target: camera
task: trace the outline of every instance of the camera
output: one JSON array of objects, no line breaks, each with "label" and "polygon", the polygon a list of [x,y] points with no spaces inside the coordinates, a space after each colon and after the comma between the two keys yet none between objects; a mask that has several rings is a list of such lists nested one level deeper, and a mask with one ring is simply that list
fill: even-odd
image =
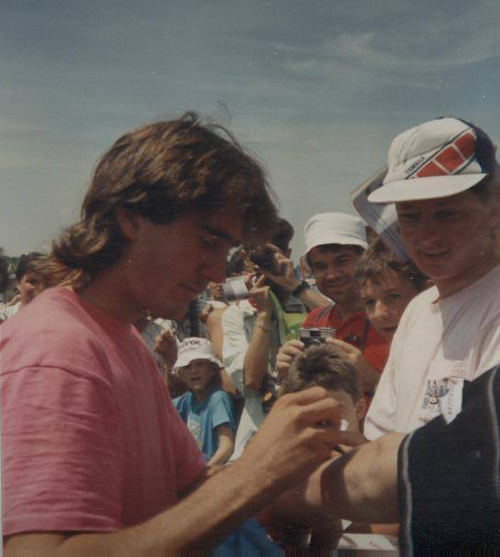
[{"label": "camera", "polygon": [[226,280],[222,285],[222,296],[225,301],[230,302],[242,300],[249,298],[249,292],[244,277],[234,277]]},{"label": "camera", "polygon": [[306,348],[310,346],[323,344],[327,338],[335,338],[336,329],[329,327],[323,327],[321,328],[300,328],[300,339],[304,344]]}]

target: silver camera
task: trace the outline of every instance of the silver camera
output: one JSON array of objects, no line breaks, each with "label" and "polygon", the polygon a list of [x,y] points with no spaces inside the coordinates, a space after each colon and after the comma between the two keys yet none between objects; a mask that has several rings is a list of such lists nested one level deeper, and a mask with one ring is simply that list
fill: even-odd
[{"label": "silver camera", "polygon": [[228,302],[243,300],[249,298],[249,292],[244,277],[234,277],[226,280],[222,285],[222,295],[224,300]]},{"label": "silver camera", "polygon": [[335,338],[336,334],[336,329],[329,327],[323,327],[319,328],[300,328],[300,340],[304,343],[305,347],[315,345],[319,345],[325,342],[326,338]]}]

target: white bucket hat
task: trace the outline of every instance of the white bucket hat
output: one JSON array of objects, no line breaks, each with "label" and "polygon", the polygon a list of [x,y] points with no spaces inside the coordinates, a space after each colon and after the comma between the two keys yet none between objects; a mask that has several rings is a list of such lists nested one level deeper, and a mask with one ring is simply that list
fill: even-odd
[{"label": "white bucket hat", "polygon": [[443,118],[424,123],[400,134],[392,141],[388,153],[388,171],[381,187],[370,194],[368,200],[375,203],[383,203],[438,198],[458,194],[472,187],[494,171],[497,164],[495,158],[495,147],[488,135],[475,126],[455,118]]},{"label": "white bucket hat", "polygon": [[318,246],[332,244],[361,246],[365,250],[368,246],[364,221],[357,217],[343,213],[330,212],[317,214],[311,217],[307,222],[304,228],[304,233],[306,249],[301,258],[302,262],[307,265],[306,255],[313,249]]},{"label": "white bucket hat", "polygon": [[189,337],[184,340],[179,347],[177,360],[174,365],[174,370],[189,365],[193,360],[200,359],[208,360],[222,368],[223,366],[219,359],[217,357],[213,346],[211,342],[205,338],[193,337]]}]

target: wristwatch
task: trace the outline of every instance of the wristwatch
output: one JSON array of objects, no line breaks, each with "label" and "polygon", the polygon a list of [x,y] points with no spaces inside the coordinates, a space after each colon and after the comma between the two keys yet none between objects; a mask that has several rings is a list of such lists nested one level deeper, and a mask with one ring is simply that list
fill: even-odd
[{"label": "wristwatch", "polygon": [[297,297],[298,297],[306,290],[310,288],[310,286],[308,282],[304,280],[292,291],[292,296]]}]

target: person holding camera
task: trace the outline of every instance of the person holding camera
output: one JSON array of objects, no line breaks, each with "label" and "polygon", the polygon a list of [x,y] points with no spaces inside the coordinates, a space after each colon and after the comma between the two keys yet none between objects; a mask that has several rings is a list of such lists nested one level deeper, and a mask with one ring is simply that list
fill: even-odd
[{"label": "person holding camera", "polygon": [[[232,456],[233,460],[239,457],[247,443],[263,422],[267,409],[274,400],[280,379],[275,369],[277,352],[281,344],[278,321],[270,294],[272,292],[285,311],[304,312],[304,307],[300,300],[292,296],[290,291],[284,284],[294,287],[298,279],[290,275],[293,269],[289,245],[294,233],[293,226],[284,219],[279,219],[271,238],[271,243],[258,250],[249,251],[247,260],[252,261],[257,272],[248,283],[249,289],[248,298],[230,305],[225,311],[221,320],[224,336],[223,351],[225,368],[235,386],[244,398],[244,404],[235,440],[235,450]],[[313,293],[306,299],[317,306],[324,305],[325,299],[319,294]],[[279,284],[278,275],[284,277]]]},{"label": "person holding camera", "polygon": [[[314,215],[305,225],[305,237],[306,249],[301,261],[310,269],[320,292],[334,302],[311,311],[304,322],[304,328],[332,328],[331,335],[335,337],[335,345],[345,353],[357,366],[362,378],[363,389],[366,394],[372,394],[377,384],[388,355],[388,344],[370,323],[367,317],[354,275],[356,264],[368,245],[364,223],[358,218],[347,214],[331,212]],[[303,353],[304,344],[301,340],[291,340],[282,347],[277,356],[277,372],[285,378],[293,359]]]}]

